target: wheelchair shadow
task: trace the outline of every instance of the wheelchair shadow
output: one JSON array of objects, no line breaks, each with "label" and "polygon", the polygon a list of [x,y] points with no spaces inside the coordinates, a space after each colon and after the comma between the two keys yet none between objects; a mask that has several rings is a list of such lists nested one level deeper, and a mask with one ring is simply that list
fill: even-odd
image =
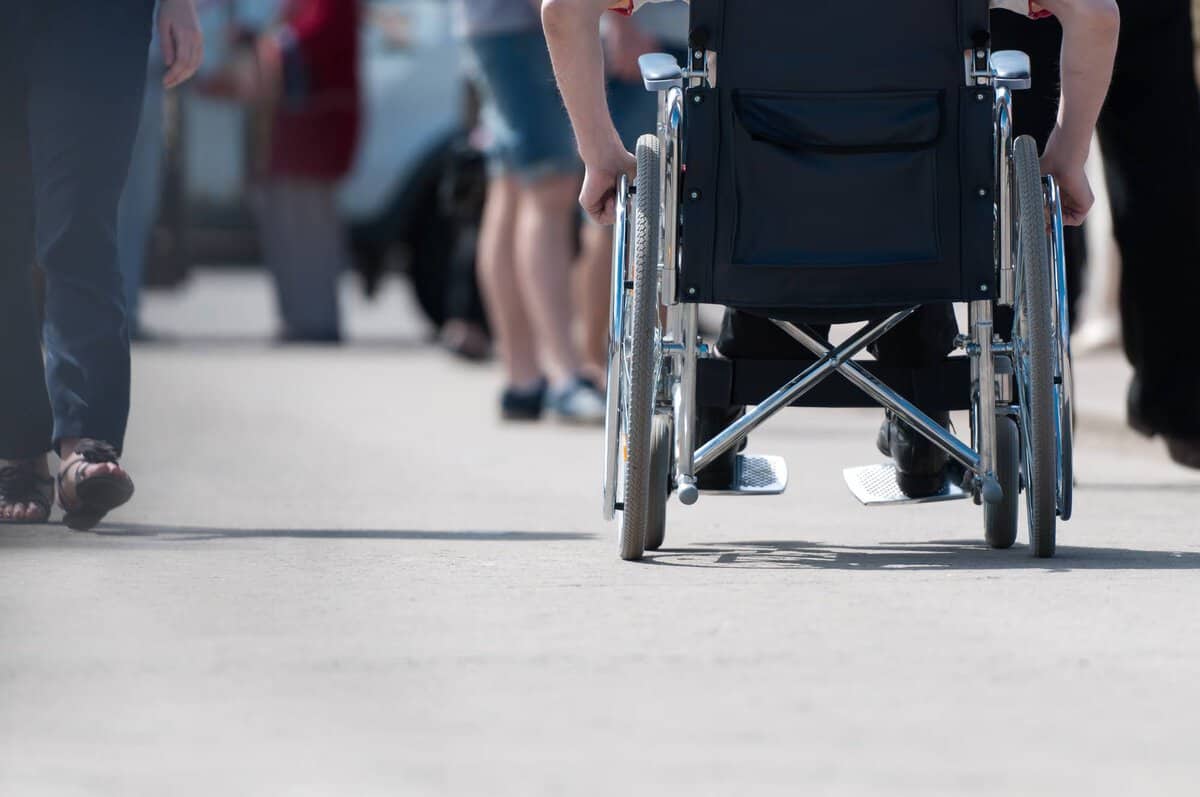
[{"label": "wheelchair shadow", "polygon": [[137,523],[109,522],[101,525],[89,533],[100,536],[189,541],[252,539],[315,539],[349,541],[353,540],[519,542],[576,541],[592,539],[595,535],[581,532],[549,531],[469,530],[306,529],[222,528],[202,526],[173,526]]},{"label": "wheelchair shadow", "polygon": [[648,552],[644,563],[672,567],[747,569],[817,569],[871,571],[987,570],[1040,570],[1052,572],[1068,572],[1076,570],[1200,570],[1200,553],[1061,546],[1053,559],[1038,559],[1031,556],[1026,545],[1018,545],[1007,551],[993,550],[979,540],[944,540],[924,542],[882,543],[876,546],[854,546],[802,541],[756,541],[734,542]]}]

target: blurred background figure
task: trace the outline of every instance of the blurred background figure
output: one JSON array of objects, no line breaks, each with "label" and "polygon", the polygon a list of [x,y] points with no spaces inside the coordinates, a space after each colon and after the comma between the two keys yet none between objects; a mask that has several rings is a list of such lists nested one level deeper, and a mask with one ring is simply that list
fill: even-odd
[{"label": "blurred background figure", "polygon": [[505,370],[506,386],[501,397],[501,417],[513,420],[537,420],[546,408],[565,421],[598,422],[604,418],[604,400],[598,389],[583,374],[583,361],[573,335],[574,308],[570,299],[570,268],[575,257],[578,217],[576,207],[581,171],[567,117],[557,93],[536,3],[526,0],[454,0],[457,23],[482,95],[484,124],[488,137],[489,179],[478,249],[478,270],[488,312]]},{"label": "blurred background figure", "polygon": [[351,169],[358,139],[360,115],[359,76],[359,8],[357,0],[283,0],[279,24],[262,35],[257,42],[257,94],[262,110],[265,170],[259,187],[258,208],[263,255],[268,269],[274,276],[285,342],[335,343],[342,339],[337,284],[350,263],[343,225],[334,199],[338,183]]},{"label": "blurred background figure", "polygon": [[[1172,459],[1186,467],[1200,468],[1200,350],[1189,344],[1196,295],[1200,295],[1200,96],[1197,89],[1191,0],[1119,0],[1122,22],[1113,80],[1097,131],[1103,157],[1115,236],[1121,256],[1120,289],[1121,327],[1125,353],[1134,371],[1127,395],[1127,415],[1130,426],[1146,436],[1162,436]],[[1012,14],[992,19],[996,47],[1024,49],[1033,57],[1033,75],[1056,74],[1062,31],[1055,25],[1033,26]],[[1043,144],[1057,117],[1057,86],[1043,79],[1029,92],[1017,92],[1015,118],[1018,133],[1030,132]],[[1077,286],[1080,282],[1076,272],[1069,277]]]},{"label": "blurred background figure", "polygon": [[[609,75],[607,91],[610,110],[617,129],[627,149],[632,152],[640,135],[654,132],[657,124],[657,95],[647,92],[642,81],[637,58],[648,52],[667,52],[673,54],[682,65],[687,63],[688,6],[682,1],[647,6],[630,18],[609,13],[604,20],[605,65]],[[612,230],[585,219],[582,238],[583,249],[576,298],[583,324],[585,354],[590,377],[602,383],[607,366],[608,328],[612,235]]]}]

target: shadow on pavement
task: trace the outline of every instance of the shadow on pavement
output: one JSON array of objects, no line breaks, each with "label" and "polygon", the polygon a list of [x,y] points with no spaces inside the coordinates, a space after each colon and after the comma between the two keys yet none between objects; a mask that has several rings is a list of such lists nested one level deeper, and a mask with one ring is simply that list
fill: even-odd
[{"label": "shadow on pavement", "polygon": [[1140,483],[1116,483],[1082,482],[1076,485],[1077,490],[1083,489],[1101,492],[1176,492],[1200,495],[1200,480],[1191,482]]},{"label": "shadow on pavement", "polygon": [[1007,551],[992,550],[978,540],[948,540],[944,541],[894,543],[875,546],[848,546],[802,541],[745,541],[662,550],[648,554],[644,562],[654,565],[682,567],[748,569],[823,569],[868,571],[891,570],[1042,570],[1050,572],[1068,572],[1074,570],[1200,570],[1200,553],[1061,546],[1053,559],[1038,559],[1030,556],[1027,546],[1019,545]]},{"label": "shadow on pavement", "polygon": [[184,541],[196,541],[222,539],[251,539],[274,538],[346,540],[419,540],[442,541],[500,541],[523,542],[567,541],[591,539],[595,535],[578,532],[542,532],[463,530],[369,530],[339,529],[230,529],[196,526],[163,526],[150,524],[113,522],[102,525],[90,533],[105,536],[149,538],[161,537]]},{"label": "shadow on pavement", "polygon": [[338,343],[287,343],[268,335],[219,334],[196,332],[192,333],[161,333],[147,339],[136,341],[134,345],[135,354],[139,351],[222,351],[226,350],[267,351],[286,353],[320,352],[353,353],[357,351],[373,353],[395,353],[437,351],[431,336],[399,337],[364,337],[348,339]]}]

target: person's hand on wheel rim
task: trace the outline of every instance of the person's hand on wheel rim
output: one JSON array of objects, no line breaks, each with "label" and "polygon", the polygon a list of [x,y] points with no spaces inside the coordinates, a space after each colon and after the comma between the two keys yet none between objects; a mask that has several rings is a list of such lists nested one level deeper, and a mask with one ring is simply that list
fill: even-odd
[{"label": "person's hand on wheel rim", "polygon": [[637,166],[636,158],[623,148],[616,148],[613,152],[588,164],[580,198],[580,204],[590,217],[596,222],[603,225],[612,225],[615,220],[616,196],[617,183],[622,174],[628,175],[632,181],[636,176]]},{"label": "person's hand on wheel rim", "polygon": [[196,72],[203,59],[203,36],[192,0],[161,0],[157,17],[157,29],[164,62],[168,66],[163,78],[163,87],[170,89],[182,84]]},{"label": "person's hand on wheel rim", "polygon": [[1060,189],[1064,226],[1080,226],[1096,201],[1085,171],[1087,153],[1073,154],[1066,151],[1056,130],[1051,136],[1041,159],[1041,167],[1044,174],[1054,176]]}]

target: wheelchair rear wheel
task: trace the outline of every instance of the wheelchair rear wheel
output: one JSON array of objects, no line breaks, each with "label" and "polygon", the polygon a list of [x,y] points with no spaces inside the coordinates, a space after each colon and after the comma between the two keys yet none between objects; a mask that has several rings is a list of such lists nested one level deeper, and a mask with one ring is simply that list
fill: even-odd
[{"label": "wheelchair rear wheel", "polygon": [[1054,317],[1055,309],[1045,207],[1037,147],[1032,137],[1022,136],[1015,141],[1016,198],[1019,227],[1018,285],[1013,335],[1014,363],[1020,403],[1021,433],[1031,552],[1037,557],[1048,558],[1055,553],[1059,465],[1057,431],[1058,424],[1054,375],[1057,352]]},{"label": "wheelchair rear wheel", "polygon": [[1016,423],[1011,417],[997,417],[996,430],[995,471],[1004,495],[999,504],[984,503],[985,533],[987,544],[994,549],[1009,549],[1015,542],[1018,536],[1020,493],[1020,452],[1021,448],[1020,433]]},{"label": "wheelchair rear wheel", "polygon": [[[647,135],[638,140],[634,241],[632,312],[626,315],[623,366],[626,372],[624,425],[625,439],[624,499],[619,542],[621,558],[638,561],[643,555],[650,526],[663,516],[668,495],[660,479],[653,479],[655,402],[661,365],[661,337],[659,307],[658,253],[660,234],[659,146],[657,136]],[[658,544],[662,537],[660,523]]]}]

